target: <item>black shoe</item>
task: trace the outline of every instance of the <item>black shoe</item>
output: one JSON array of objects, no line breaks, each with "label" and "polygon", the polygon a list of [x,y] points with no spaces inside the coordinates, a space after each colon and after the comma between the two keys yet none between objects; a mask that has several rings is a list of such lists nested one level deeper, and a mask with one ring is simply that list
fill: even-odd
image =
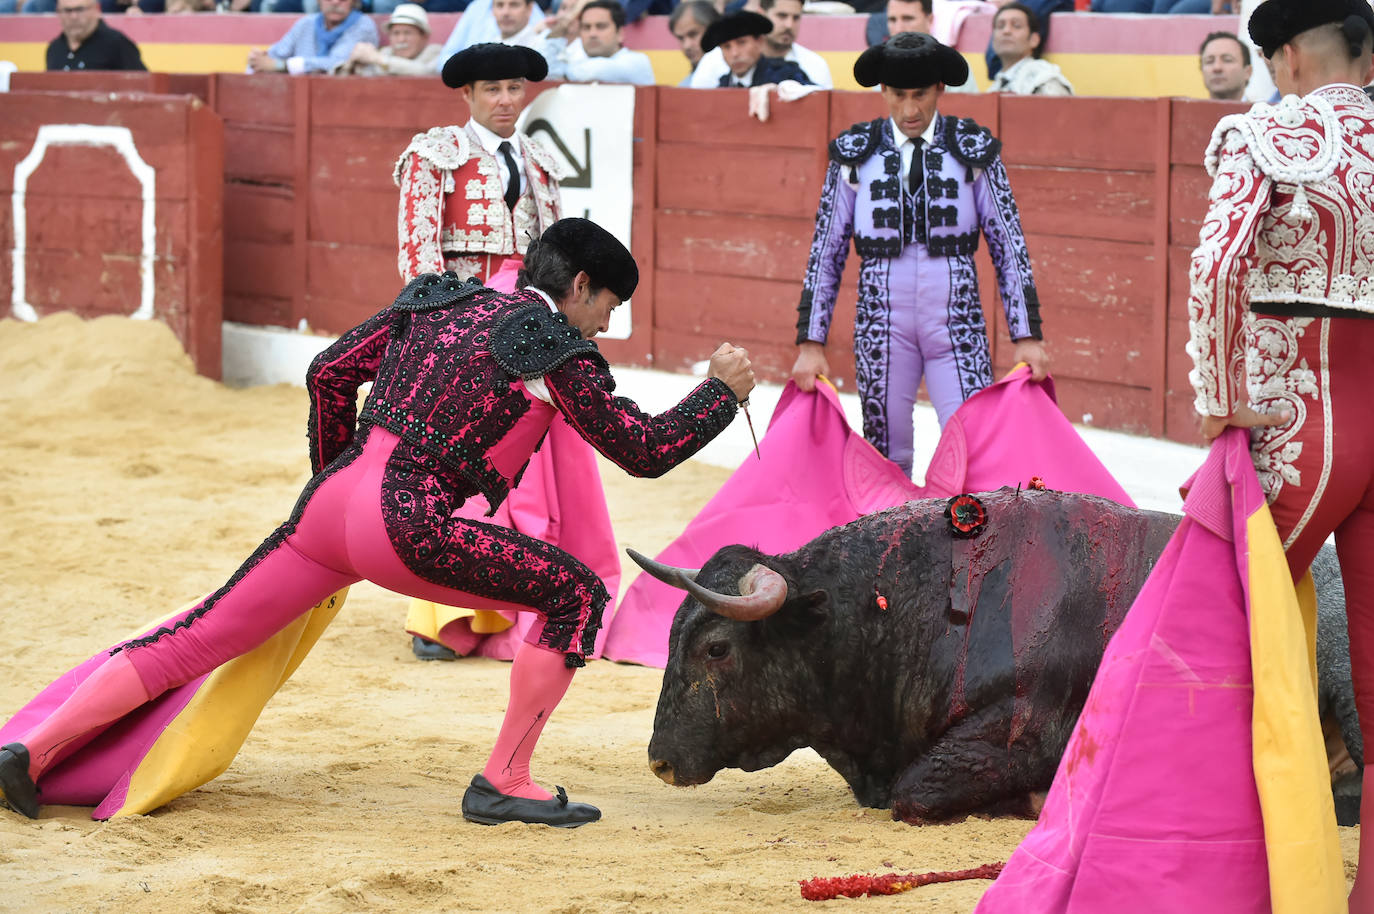
[{"label": "black shoe", "polygon": [[451,661],[455,660],[459,657],[453,650],[442,644],[418,636],[412,635],[412,651],[417,658],[423,661],[430,661],[434,660]]},{"label": "black shoe", "polygon": [[38,818],[40,805],[37,800],[37,789],[29,774],[29,765],[30,757],[27,748],[16,742],[0,747],[0,791],[6,804],[12,809],[31,819]]},{"label": "black shoe", "polygon": [[464,818],[471,822],[492,825],[515,821],[571,828],[599,820],[602,814],[598,808],[584,803],[569,803],[565,789],[557,786],[557,797],[542,801],[501,794],[480,772],[473,779],[463,798],[462,809]]}]

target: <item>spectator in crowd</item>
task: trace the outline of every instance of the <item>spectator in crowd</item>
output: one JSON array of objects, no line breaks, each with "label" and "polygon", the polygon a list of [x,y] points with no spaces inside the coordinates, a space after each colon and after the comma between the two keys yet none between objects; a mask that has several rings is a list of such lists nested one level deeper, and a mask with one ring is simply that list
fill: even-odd
[{"label": "spectator in crowd", "polygon": [[773,23],[773,31],[764,37],[763,48],[765,55],[797,63],[813,84],[828,89],[834,86],[828,65],[821,56],[796,42],[803,15],[803,0],[759,0],[762,11]]},{"label": "spectator in crowd", "polygon": [[702,38],[703,55],[688,83],[690,88],[706,88],[776,84],[785,80],[792,80],[805,85],[814,85],[813,81],[796,61],[766,55],[763,39],[774,27],[773,21],[763,14],[742,10],[724,16],[707,28]]},{"label": "spectator in crowd", "polygon": [[[1185,14],[1208,14],[1213,12],[1214,0],[1093,0],[1090,10],[1094,12],[1164,14],[1178,15]],[[1223,5],[1229,5],[1227,0],[1222,0]]]},{"label": "spectator in crowd", "polygon": [[101,9],[97,0],[58,0],[56,9],[62,33],[48,44],[46,55],[46,69],[50,71],[71,70],[146,70],[137,45],[126,36],[103,22]]},{"label": "spectator in crowd", "polygon": [[617,0],[592,0],[583,5],[576,20],[577,40],[569,41],[556,23],[551,27],[542,52],[548,60],[550,77],[576,82],[624,83],[649,86],[655,83],[652,65],[647,55],[624,47],[622,40],[623,28],[626,22],[624,9]]},{"label": "spectator in crowd", "polygon": [[707,27],[720,18],[721,14],[712,3],[701,0],[685,0],[674,9],[669,20],[669,29],[674,38],[679,41],[683,53],[687,58],[692,70],[681,82],[681,86],[687,86],[703,55],[701,40]]},{"label": "spectator in crowd", "polygon": [[[934,35],[934,25],[933,0],[888,0],[884,9],[871,15],[866,30],[866,38],[869,46],[882,45],[890,36],[904,32],[917,32]],[[968,93],[978,92],[976,82],[971,75],[962,85],[945,85],[945,91]]]},{"label": "spectator in crowd", "polygon": [[491,11],[497,27],[498,35],[497,42],[535,48],[541,41],[540,24],[545,20],[541,9],[537,22],[533,14],[538,7],[532,0],[492,0]]},{"label": "spectator in crowd", "polygon": [[[764,55],[762,38],[773,29],[772,21],[760,14],[742,10],[722,17],[706,29],[701,40],[703,56],[689,83],[691,88],[734,87],[749,87],[775,84],[789,80],[808,86],[812,82],[796,62]],[[719,53],[726,70],[712,80],[711,71],[705,72],[713,53]]]},{"label": "spectator in crowd", "polygon": [[294,75],[312,72],[330,72],[349,59],[354,45],[362,40],[376,46],[379,42],[378,32],[371,19],[361,13],[355,6],[355,0],[320,0],[321,12],[304,16],[296,22],[282,39],[266,50],[255,48],[249,54],[249,67],[254,72],[288,72]]},{"label": "spectator in crowd", "polygon": [[360,41],[354,45],[348,59],[336,69],[337,73],[369,76],[392,75],[431,75],[440,47],[429,43],[430,29],[425,8],[415,3],[402,3],[393,10],[386,26],[388,45],[380,49],[368,42]]},{"label": "spectator in crowd", "polygon": [[679,0],[629,0],[624,5],[625,14],[627,22],[632,23],[637,21],[646,15],[670,15],[678,4]]},{"label": "spectator in crowd", "polygon": [[1249,49],[1233,32],[1217,31],[1207,35],[1200,48],[1200,66],[1204,84],[1211,99],[1241,101],[1252,74],[1251,54]]},{"label": "spectator in crowd", "polygon": [[[545,21],[544,10],[533,0],[526,0],[523,4],[518,0],[472,0],[445,42],[436,62],[435,72],[442,71],[443,64],[453,55],[476,44],[497,42],[539,49],[544,41],[540,31]],[[434,11],[433,0],[428,7]]]},{"label": "spectator in crowd", "polygon": [[[1072,12],[1076,9],[1074,0],[1021,0],[1022,4],[1030,9],[1034,15],[1042,47],[1047,46],[1050,36],[1051,15],[1056,12]],[[994,50],[991,38],[985,53],[989,79],[994,78],[1002,68],[1002,62]],[[992,0],[1000,8],[1013,0]]]},{"label": "spectator in crowd", "polygon": [[1040,59],[1041,37],[1037,16],[1027,5],[1017,2],[1010,2],[1003,5],[994,17],[992,28],[992,45],[1002,65],[988,91],[1013,94],[1065,96],[1073,94],[1072,86],[1056,65]]}]

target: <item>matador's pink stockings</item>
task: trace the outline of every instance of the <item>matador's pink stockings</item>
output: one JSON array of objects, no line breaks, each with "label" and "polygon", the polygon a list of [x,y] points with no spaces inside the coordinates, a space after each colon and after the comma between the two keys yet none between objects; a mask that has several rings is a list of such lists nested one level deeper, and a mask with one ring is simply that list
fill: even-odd
[{"label": "matador's pink stockings", "polygon": [[531,780],[529,769],[532,753],[549,716],[565,694],[575,670],[566,666],[563,653],[525,641],[514,659],[511,672],[509,705],[493,751],[482,773],[493,786],[503,794],[538,800],[548,800],[552,796]]},{"label": "matador's pink stockings", "polygon": [[77,687],[61,706],[29,731],[21,741],[30,753],[29,776],[36,782],[39,775],[63,757],[64,746],[88,731],[121,717],[148,701],[150,697],[136,669],[124,652],[111,657]]}]

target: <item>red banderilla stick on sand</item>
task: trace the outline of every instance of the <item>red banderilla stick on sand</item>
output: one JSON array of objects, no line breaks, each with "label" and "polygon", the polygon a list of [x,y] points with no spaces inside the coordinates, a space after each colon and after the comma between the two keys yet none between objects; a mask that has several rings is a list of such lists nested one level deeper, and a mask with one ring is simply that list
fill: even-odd
[{"label": "red banderilla stick on sand", "polygon": [[998,862],[964,870],[911,874],[856,875],[837,877],[819,877],[800,881],[801,893],[805,900],[831,900],[841,896],[855,898],[867,895],[891,895],[929,884],[976,879],[995,880],[1005,864]]}]

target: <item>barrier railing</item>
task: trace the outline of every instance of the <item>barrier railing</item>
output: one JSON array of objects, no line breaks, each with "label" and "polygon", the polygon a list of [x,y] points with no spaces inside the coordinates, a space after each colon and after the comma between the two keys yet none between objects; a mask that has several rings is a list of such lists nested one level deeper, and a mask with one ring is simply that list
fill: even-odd
[{"label": "barrier railing", "polygon": [[[1195,242],[1208,184],[1199,162],[1214,123],[1238,106],[1176,99],[1030,98],[949,94],[941,112],[975,118],[998,133],[1027,234],[1061,404],[1071,419],[1110,428],[1195,442],[1185,355],[1188,252]],[[679,371],[704,358],[724,338],[750,349],[765,379],[785,379],[793,359],[796,307],[830,137],[853,122],[885,114],[878,93],[818,93],[791,104],[774,103],[766,124],[747,117],[745,93],[650,87],[636,90],[633,246],[642,274],[630,339],[602,343],[611,360]],[[458,95],[427,79],[348,80],[212,73],[179,86],[211,101],[223,122],[223,312],[226,319],[336,334],[389,301],[397,289],[395,159],[413,134],[437,123],[462,123],[468,116]],[[853,389],[851,333],[858,259],[851,256],[832,334],[832,368],[843,389]],[[989,260],[979,252],[980,278],[998,370],[1009,368],[1010,350]],[[16,90],[61,85],[64,74],[16,74]],[[151,91],[176,91],[153,74],[143,74]],[[0,149],[0,174],[13,172],[12,155]],[[62,298],[39,303],[61,308]]]}]

